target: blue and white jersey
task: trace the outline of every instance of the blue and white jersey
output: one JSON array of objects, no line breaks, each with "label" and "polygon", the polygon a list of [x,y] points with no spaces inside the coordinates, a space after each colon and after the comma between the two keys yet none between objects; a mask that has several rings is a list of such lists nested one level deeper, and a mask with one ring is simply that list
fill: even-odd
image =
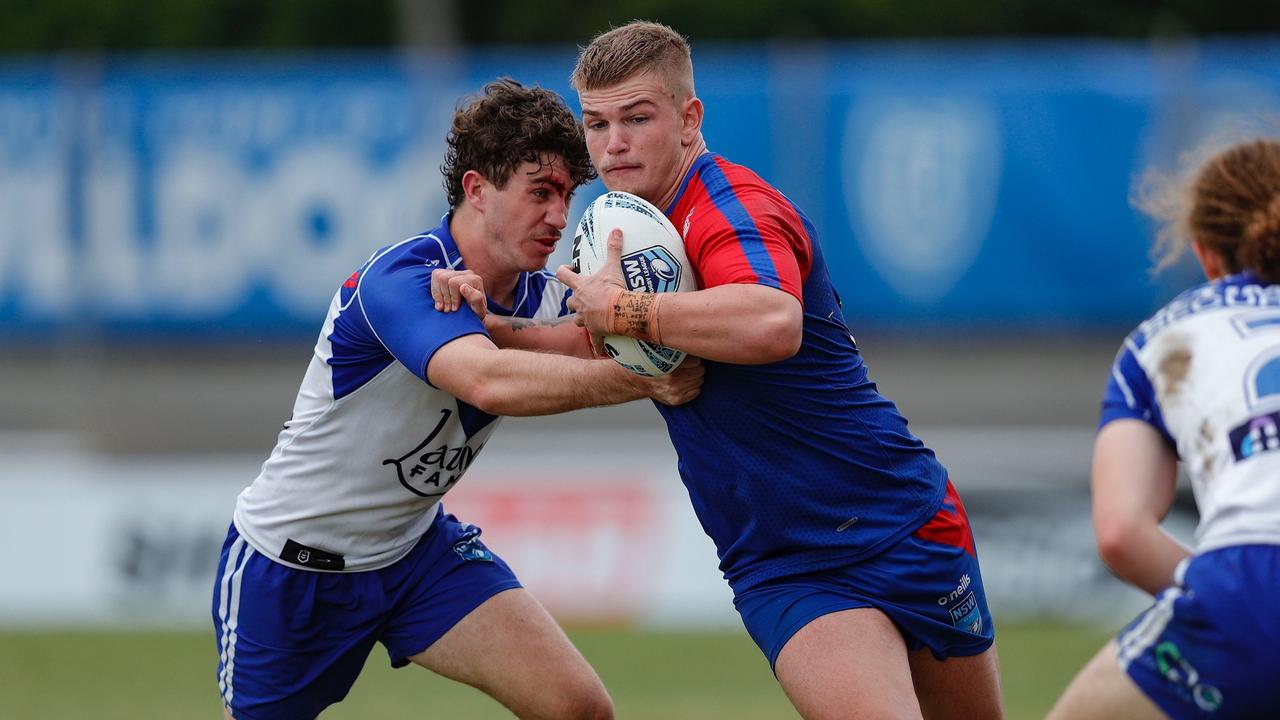
[{"label": "blue and white jersey", "polygon": [[[257,550],[288,565],[319,570],[368,570],[386,566],[406,555],[435,519],[441,497],[458,482],[484,445],[499,420],[430,385],[426,375],[427,364],[440,347],[461,336],[485,332],[481,321],[467,306],[454,313],[436,312],[430,292],[430,274],[438,268],[461,269],[463,261],[449,232],[449,215],[439,228],[379,250],[339,288],[332,301],[292,413],[257,479],[239,495],[233,520],[241,535]],[[520,275],[513,309],[490,304],[490,312],[526,318],[552,318],[565,314],[566,288],[545,271]]]},{"label": "blue and white jersey", "polygon": [[1102,407],[1100,428],[1115,419],[1133,418],[1149,423],[1175,448],[1190,477],[1201,516],[1196,535],[1198,552],[1240,544],[1280,544],[1280,286],[1265,284],[1247,272],[1187,290],[1138,327],[1126,339],[1114,363]]}]

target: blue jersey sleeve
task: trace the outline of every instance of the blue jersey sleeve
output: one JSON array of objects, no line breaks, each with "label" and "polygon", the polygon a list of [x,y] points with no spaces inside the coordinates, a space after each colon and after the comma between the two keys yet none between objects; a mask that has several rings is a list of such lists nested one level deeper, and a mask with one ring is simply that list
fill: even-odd
[{"label": "blue jersey sleeve", "polygon": [[360,303],[369,327],[382,344],[400,363],[429,384],[426,369],[432,357],[439,348],[457,338],[471,334],[485,334],[483,322],[465,303],[459,311],[445,313],[436,310],[430,292],[430,275],[434,268],[418,262],[393,262],[380,267],[381,263],[375,263],[361,280],[359,291]]},{"label": "blue jersey sleeve", "polygon": [[1131,339],[1126,339],[1112,366],[1109,380],[1104,393],[1098,430],[1116,419],[1138,419],[1151,425],[1172,445],[1176,445],[1163,420],[1153,385],[1135,355],[1136,347]]}]

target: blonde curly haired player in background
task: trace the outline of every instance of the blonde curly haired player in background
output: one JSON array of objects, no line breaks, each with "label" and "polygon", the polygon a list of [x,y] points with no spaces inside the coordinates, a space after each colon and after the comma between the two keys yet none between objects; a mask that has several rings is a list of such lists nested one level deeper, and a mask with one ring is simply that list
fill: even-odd
[{"label": "blonde curly haired player in background", "polygon": [[[1155,602],[1095,656],[1072,683],[1049,716],[1053,720],[1183,718],[1276,718],[1280,710],[1280,555],[1280,141],[1267,139],[1241,143],[1209,159],[1193,176],[1186,192],[1175,180],[1149,199],[1175,201],[1147,203],[1166,224],[1160,236],[1166,266],[1189,244],[1209,281],[1181,294],[1127,336],[1111,371],[1094,448],[1092,479],[1094,523],[1101,556],[1120,577],[1155,596]],[[1179,459],[1190,478],[1200,513],[1194,552],[1167,535],[1159,525],[1173,502]]]}]

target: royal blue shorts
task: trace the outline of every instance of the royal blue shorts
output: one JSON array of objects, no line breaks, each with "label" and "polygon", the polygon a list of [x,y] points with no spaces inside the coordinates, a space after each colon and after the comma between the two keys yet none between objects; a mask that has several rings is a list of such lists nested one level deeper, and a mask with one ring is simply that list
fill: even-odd
[{"label": "royal blue shorts", "polygon": [[460,522],[442,510],[432,525],[406,557],[386,568],[362,572],[336,573],[296,569],[273,561],[248,545],[232,525],[223,547],[213,594],[212,612],[218,651],[218,681],[223,701],[237,720],[309,719],[346,696],[376,642],[384,644],[394,668],[406,665],[409,657],[425,650],[470,612],[497,593],[520,586],[509,566],[478,541],[479,528]]},{"label": "royal blue shorts", "polygon": [[1119,663],[1135,683],[1162,711],[1175,720],[1198,718],[1280,718],[1280,602],[1275,598],[1280,588],[1280,545],[1243,545],[1208,551],[1180,564],[1174,584],[1159,595],[1154,604],[1121,632],[1117,640]]},{"label": "royal blue shorts", "polygon": [[773,666],[784,645],[801,628],[822,615],[855,608],[872,607],[886,614],[899,629],[909,650],[928,648],[939,659],[980,654],[993,644],[994,630],[987,604],[974,543],[964,507],[950,481],[942,508],[927,524],[883,552],[848,567],[780,578],[758,585],[735,597],[734,601],[748,632]]}]

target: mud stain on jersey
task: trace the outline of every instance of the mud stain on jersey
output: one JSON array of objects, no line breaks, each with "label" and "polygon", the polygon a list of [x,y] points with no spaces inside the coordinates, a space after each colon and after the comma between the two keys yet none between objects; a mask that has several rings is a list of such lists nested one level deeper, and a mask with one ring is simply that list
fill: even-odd
[{"label": "mud stain on jersey", "polygon": [[1185,343],[1176,343],[1162,357],[1157,368],[1166,396],[1170,398],[1176,397],[1180,392],[1190,370],[1192,359],[1192,353]]},{"label": "mud stain on jersey", "polygon": [[1214,473],[1217,459],[1214,449],[1215,430],[1210,420],[1206,418],[1200,424],[1197,442],[1197,454],[1201,457],[1200,468],[1203,477],[1212,477]]}]

